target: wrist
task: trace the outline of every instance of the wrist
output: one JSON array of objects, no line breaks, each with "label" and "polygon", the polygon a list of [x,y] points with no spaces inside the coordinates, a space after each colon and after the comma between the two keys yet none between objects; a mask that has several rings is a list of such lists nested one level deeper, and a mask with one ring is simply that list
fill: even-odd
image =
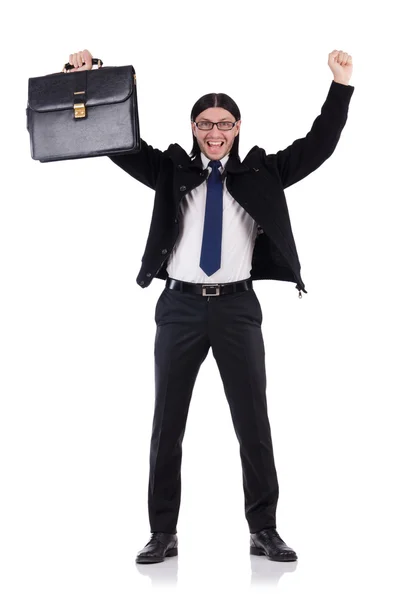
[{"label": "wrist", "polygon": [[345,85],[349,85],[349,81],[338,79],[334,78],[333,81],[337,83],[339,83]]}]

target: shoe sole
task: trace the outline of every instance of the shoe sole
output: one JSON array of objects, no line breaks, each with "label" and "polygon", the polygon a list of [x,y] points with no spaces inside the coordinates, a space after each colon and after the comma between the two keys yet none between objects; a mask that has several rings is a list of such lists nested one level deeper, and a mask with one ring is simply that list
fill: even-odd
[{"label": "shoe sole", "polygon": [[258,548],[250,546],[250,554],[253,555],[261,556],[261,555],[265,556],[270,560],[276,561],[279,562],[289,562],[296,561],[298,557],[271,557],[263,551]]},{"label": "shoe sole", "polygon": [[170,557],[177,556],[178,554],[178,548],[172,548],[165,553],[164,557],[137,557],[135,562],[140,563],[154,563],[163,562],[165,557]]}]

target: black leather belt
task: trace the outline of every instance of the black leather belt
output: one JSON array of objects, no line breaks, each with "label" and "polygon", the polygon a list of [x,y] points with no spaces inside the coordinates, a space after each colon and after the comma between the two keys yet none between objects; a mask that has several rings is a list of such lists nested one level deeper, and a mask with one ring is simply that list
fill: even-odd
[{"label": "black leather belt", "polygon": [[236,282],[216,284],[208,284],[194,283],[182,281],[171,278],[167,278],[165,287],[183,292],[199,294],[203,296],[217,296],[252,289],[252,279],[248,279]]}]

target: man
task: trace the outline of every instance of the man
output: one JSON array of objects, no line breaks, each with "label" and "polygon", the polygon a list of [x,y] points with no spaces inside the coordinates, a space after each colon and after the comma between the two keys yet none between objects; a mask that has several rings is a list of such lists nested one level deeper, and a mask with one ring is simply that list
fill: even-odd
[{"label": "man", "polygon": [[[209,94],[196,101],[191,114],[193,148],[190,156],[176,143],[163,152],[142,141],[139,153],[110,156],[111,160],[130,175],[156,191],[151,226],[137,282],[144,288],[156,277],[167,281],[155,308],[156,331],[155,346],[155,406],[151,441],[148,498],[151,538],[135,559],[140,563],[154,563],[178,554],[177,523],[180,504],[182,444],[191,396],[198,371],[211,346],[220,372],[240,448],[246,516],[250,533],[250,552],[277,561],[295,561],[298,555],[280,538],[276,528],[276,508],[279,491],[267,411],[264,345],[261,331],[262,311],[252,285],[254,279],[274,279],[295,282],[300,295],[305,290],[283,190],[313,172],[333,153],[347,119],[348,107],[354,88],[348,84],[352,73],[352,57],[344,52],[335,50],[329,54],[328,63],[334,76],[327,98],[309,133],[283,150],[271,155],[255,145],[241,163],[237,152],[242,117],[235,102],[225,94]],[[84,51],[70,56],[69,61],[77,70],[92,67],[91,55]]]}]

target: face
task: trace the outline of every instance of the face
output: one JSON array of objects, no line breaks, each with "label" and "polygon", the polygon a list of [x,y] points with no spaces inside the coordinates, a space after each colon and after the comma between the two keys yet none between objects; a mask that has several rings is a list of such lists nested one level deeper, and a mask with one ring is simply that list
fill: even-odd
[{"label": "face", "polygon": [[[199,147],[203,154],[211,160],[219,160],[229,153],[235,138],[239,132],[241,124],[240,119],[231,130],[222,131],[215,124],[211,130],[201,130],[193,123],[191,123],[193,134],[197,139]],[[220,107],[211,107],[200,113],[195,120],[197,124],[201,121],[209,121],[214,122],[226,121],[234,123],[236,120],[230,112]]]}]

